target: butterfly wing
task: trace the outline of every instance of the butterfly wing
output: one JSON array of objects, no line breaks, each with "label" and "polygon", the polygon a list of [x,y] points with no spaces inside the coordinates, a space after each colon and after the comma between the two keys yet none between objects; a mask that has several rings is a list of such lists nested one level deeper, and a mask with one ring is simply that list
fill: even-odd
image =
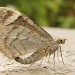
[{"label": "butterfly wing", "polygon": [[[11,58],[15,57],[14,58],[21,55],[32,52],[36,51],[38,49],[46,48],[50,42],[51,41],[53,40],[51,36],[51,35],[48,34],[44,29],[40,27],[35,24],[34,23],[34,22],[27,17],[28,16],[23,15],[17,11],[15,9],[15,11],[10,9],[4,8],[0,8],[0,12],[2,12],[2,14],[0,16],[2,15],[4,16],[0,17],[0,22],[1,26],[4,26],[2,27],[1,28],[0,32],[1,38],[0,36],[1,40],[0,38],[1,44],[0,42],[1,50],[9,57],[13,57]],[[3,13],[4,12],[6,13]],[[10,13],[12,14],[9,14]]]}]

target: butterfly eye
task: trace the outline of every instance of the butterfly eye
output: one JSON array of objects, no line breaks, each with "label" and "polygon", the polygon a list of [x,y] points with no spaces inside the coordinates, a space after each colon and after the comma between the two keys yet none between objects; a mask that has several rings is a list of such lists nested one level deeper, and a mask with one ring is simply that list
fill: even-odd
[{"label": "butterfly eye", "polygon": [[64,44],[66,39],[60,39],[60,43],[63,44]]},{"label": "butterfly eye", "polygon": [[63,40],[60,40],[61,44]]}]

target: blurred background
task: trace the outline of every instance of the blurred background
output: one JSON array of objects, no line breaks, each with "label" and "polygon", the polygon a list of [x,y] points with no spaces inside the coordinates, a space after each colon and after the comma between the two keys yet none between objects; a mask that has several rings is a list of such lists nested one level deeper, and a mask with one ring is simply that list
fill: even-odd
[{"label": "blurred background", "polygon": [[49,27],[53,27],[68,28],[75,28],[75,0],[0,0],[0,6],[14,7],[15,8],[29,17],[34,21],[35,21],[35,23],[41,26]]}]

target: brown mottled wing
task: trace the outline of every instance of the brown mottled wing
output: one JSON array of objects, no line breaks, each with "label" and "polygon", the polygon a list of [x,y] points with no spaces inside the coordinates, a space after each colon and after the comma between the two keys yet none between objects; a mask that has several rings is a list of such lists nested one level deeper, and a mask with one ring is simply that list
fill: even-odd
[{"label": "brown mottled wing", "polygon": [[1,51],[7,55],[8,57],[13,58],[18,57],[16,56],[22,55],[27,53],[37,51],[35,50],[45,48],[51,43],[49,42],[53,40],[51,36],[52,35],[50,35],[43,29],[35,24],[34,23],[33,21],[28,18],[28,17],[23,15],[19,12],[13,9],[6,8],[4,7],[0,7],[0,47]]}]

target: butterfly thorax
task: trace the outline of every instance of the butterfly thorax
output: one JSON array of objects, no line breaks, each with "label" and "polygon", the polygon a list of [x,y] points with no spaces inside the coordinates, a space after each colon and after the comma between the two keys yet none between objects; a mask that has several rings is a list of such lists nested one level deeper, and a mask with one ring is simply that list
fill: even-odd
[{"label": "butterfly thorax", "polygon": [[66,39],[57,39],[55,42],[54,40],[50,46],[49,52],[49,56],[50,55],[54,53],[58,50],[60,49],[58,48],[62,45],[60,44],[64,44]]}]

